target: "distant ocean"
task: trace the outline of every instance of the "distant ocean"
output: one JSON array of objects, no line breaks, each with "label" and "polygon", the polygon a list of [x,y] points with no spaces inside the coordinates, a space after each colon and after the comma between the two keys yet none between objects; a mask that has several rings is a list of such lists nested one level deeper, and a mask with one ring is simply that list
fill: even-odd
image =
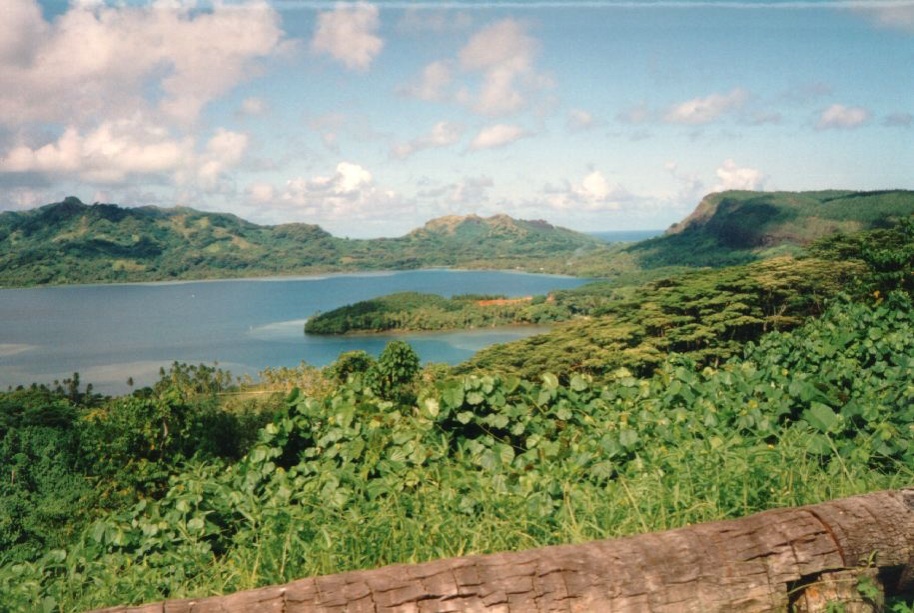
[{"label": "distant ocean", "polygon": [[627,242],[636,242],[662,235],[665,230],[660,229],[656,230],[639,230],[593,232],[589,234],[598,238],[608,243]]}]

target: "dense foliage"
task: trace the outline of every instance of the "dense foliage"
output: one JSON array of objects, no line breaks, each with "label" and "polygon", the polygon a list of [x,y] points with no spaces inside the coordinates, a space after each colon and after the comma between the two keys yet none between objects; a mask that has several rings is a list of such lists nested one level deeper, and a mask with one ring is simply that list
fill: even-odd
[{"label": "dense foliage", "polygon": [[557,294],[557,302],[583,315],[547,333],[483,350],[460,368],[461,372],[496,372],[531,377],[546,371],[560,373],[566,380],[575,373],[588,374],[601,380],[618,368],[625,367],[640,376],[650,375],[671,351],[686,355],[703,365],[715,365],[740,352],[743,345],[769,331],[789,329],[822,312],[829,301],[849,286],[866,269],[862,263],[781,257],[747,265],[691,272],[637,286],[589,286]]},{"label": "dense foliage", "polygon": [[536,381],[488,376],[447,379],[428,387],[403,379],[416,394],[414,402],[383,399],[361,377],[352,377],[324,400],[292,394],[285,410],[264,428],[251,452],[234,465],[196,461],[172,478],[164,496],[100,518],[66,545],[49,550],[41,557],[0,568],[0,601],[16,609],[78,610],[101,605],[224,592],[316,574],[452,555],[581,541],[746,514],[774,506],[800,504],[909,482],[914,468],[914,390],[910,378],[914,348],[914,309],[908,295],[898,294],[878,304],[837,303],[821,318],[791,332],[770,333],[738,359],[704,370],[684,356],[665,360],[650,379],[638,379],[627,369],[617,369],[608,385],[596,385],[585,375],[574,375],[566,386],[550,373]]},{"label": "dense foliage", "polygon": [[214,461],[234,461],[243,456],[254,441],[255,433],[276,407],[265,406],[226,411],[216,396],[229,388],[227,373],[210,367],[174,364],[155,386],[121,398],[104,398],[80,390],[78,375],[53,389],[37,386],[0,393],[0,564],[30,559],[44,551],[64,546],[102,512],[132,505],[138,500],[160,497],[167,489],[169,479],[187,459],[194,457]]},{"label": "dense foliage", "polygon": [[101,398],[73,377],[54,389],[34,387],[0,395],[0,611],[77,611],[99,606],[221,593],[318,574],[449,556],[581,541],[668,528],[911,483],[914,472],[914,219],[864,233],[834,235],[811,246],[809,257],[780,257],[738,266],[656,278],[645,284],[607,283],[556,293],[553,302],[579,318],[546,335],[478,356],[473,374],[445,373],[439,366],[423,369],[407,343],[393,342],[376,358],[363,352],[349,352],[322,372],[307,366],[264,372],[264,381],[291,392],[279,403],[230,404],[246,397],[226,373],[203,366],[173,365],[156,385],[122,398]]},{"label": "dense foliage", "polygon": [[440,266],[486,267],[508,269],[518,267],[538,270],[542,267],[567,269],[576,256],[605,247],[598,239],[540,222],[515,220],[505,216],[442,218],[400,238],[364,240],[335,238],[317,226],[302,224],[259,226],[226,214],[203,213],[192,209],[124,208],[107,204],[85,205],[74,197],[32,211],[0,213],[0,286],[100,282],[144,281],[315,273],[313,272],[416,268]]},{"label": "dense foliage", "polygon": [[305,224],[259,226],[226,214],[205,213],[188,208],[160,209],[153,207],[125,208],[109,204],[85,205],[75,198],[29,211],[0,213],[0,286],[212,278],[446,266],[511,269],[611,278],[646,270],[743,264],[776,254],[791,254],[816,239],[839,232],[849,233],[886,226],[914,212],[914,192],[897,190],[882,192],[724,192],[706,197],[691,216],[661,237],[630,245],[605,245],[598,239],[538,221],[515,220],[501,214],[486,219],[474,216],[438,218],[400,238],[364,240],[335,238],[317,226]]},{"label": "dense foliage", "polygon": [[532,297],[510,298],[499,296],[460,295],[448,298],[437,295],[414,292],[403,292],[359,302],[313,316],[307,320],[304,329],[307,334],[344,334],[352,332],[379,332],[393,330],[427,330],[462,329],[522,324],[538,324],[567,319],[572,313],[556,303],[554,297]]},{"label": "dense foliage", "polygon": [[914,192],[897,190],[893,191],[861,192],[832,190],[817,192],[765,192],[731,191],[712,194],[704,198],[690,216],[670,229],[665,236],[636,244],[626,249],[644,269],[671,265],[718,266],[742,264],[776,253],[797,253],[796,247],[805,246],[820,238],[839,233],[849,234],[892,225],[896,221],[914,213]]}]

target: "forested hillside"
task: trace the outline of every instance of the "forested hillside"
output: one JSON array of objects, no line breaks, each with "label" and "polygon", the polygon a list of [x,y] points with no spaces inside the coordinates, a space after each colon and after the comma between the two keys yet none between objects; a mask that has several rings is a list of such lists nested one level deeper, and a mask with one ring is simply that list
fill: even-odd
[{"label": "forested hillside", "polygon": [[[176,364],[155,387],[124,398],[101,399],[71,380],[57,390],[14,390],[2,395],[0,513],[0,602],[10,610],[76,611],[99,606],[222,593],[311,575],[479,552],[519,549],[650,531],[909,484],[914,476],[914,391],[910,375],[914,358],[914,220],[892,228],[830,238],[813,246],[808,257],[775,259],[747,266],[694,273],[607,298],[605,334],[626,310],[644,312],[616,322],[619,339],[638,328],[664,330],[650,346],[606,355],[606,368],[594,373],[561,366],[525,377],[488,372],[459,377],[436,365],[422,370],[409,345],[395,341],[376,359],[361,351],[343,355],[331,368],[268,374],[272,383],[294,382],[305,390],[261,404],[238,404],[239,391],[221,372]],[[536,352],[589,356],[590,346],[567,349],[541,342]],[[240,435],[264,420],[255,439]],[[580,326],[574,335],[598,334]]]},{"label": "forested hillside", "polygon": [[650,271],[671,273],[684,267],[720,266],[746,263],[779,254],[792,254],[816,239],[832,234],[884,227],[914,212],[914,192],[897,190],[880,192],[726,192],[706,197],[691,216],[661,237],[627,245],[608,245],[594,238],[540,221],[516,220],[501,214],[486,219],[474,215],[443,217],[401,237],[366,240],[335,238],[314,224],[260,226],[227,214],[205,213],[188,208],[122,207],[111,204],[84,205],[76,197],[29,211],[0,213],[0,287],[45,284],[142,281],[306,274],[319,272],[418,268],[440,266],[522,270],[610,278]]},{"label": "forested hillside", "polygon": [[768,192],[730,191],[710,194],[703,199],[690,216],[670,228],[663,236],[616,248],[613,257],[607,259],[597,253],[587,256],[577,263],[581,274],[588,276],[613,276],[618,273],[669,268],[674,271],[685,267],[717,267],[749,263],[777,255],[795,255],[814,241],[838,233],[849,233],[892,226],[898,220],[914,214],[914,192],[903,190],[865,192],[832,190],[816,192]]},{"label": "forested hillside", "polygon": [[474,216],[444,218],[399,238],[363,240],[335,238],[317,226],[302,224],[259,226],[227,214],[206,213],[187,208],[163,209],[152,207],[126,208],[108,204],[85,205],[73,197],[32,211],[0,213],[0,286],[73,283],[146,281],[302,274],[320,272],[455,266],[537,270],[572,270],[575,257],[606,248],[598,239],[538,221],[515,220],[505,216],[482,218]]}]

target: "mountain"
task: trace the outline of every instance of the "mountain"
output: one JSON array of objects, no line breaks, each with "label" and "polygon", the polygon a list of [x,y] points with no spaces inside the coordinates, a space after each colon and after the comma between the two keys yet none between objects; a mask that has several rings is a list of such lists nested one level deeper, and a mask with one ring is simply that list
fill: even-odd
[{"label": "mountain", "polygon": [[639,266],[646,269],[668,266],[719,266],[745,263],[778,254],[792,253],[818,239],[838,233],[849,234],[866,230],[887,227],[900,218],[914,214],[914,191],[896,190],[862,192],[833,190],[810,192],[771,192],[729,191],[707,195],[689,216],[673,226],[662,236],[627,247],[624,251],[632,256]]},{"label": "mountain", "polygon": [[454,266],[568,271],[569,261],[582,254],[602,248],[598,239],[538,221],[515,220],[503,215],[491,217],[448,217],[433,221],[401,238],[358,240],[335,238],[318,226],[298,223],[262,227],[229,214],[207,213],[188,208],[122,207],[111,204],[87,205],[72,197],[29,211],[0,213],[0,286],[73,283],[142,281],[303,274],[319,272]]}]

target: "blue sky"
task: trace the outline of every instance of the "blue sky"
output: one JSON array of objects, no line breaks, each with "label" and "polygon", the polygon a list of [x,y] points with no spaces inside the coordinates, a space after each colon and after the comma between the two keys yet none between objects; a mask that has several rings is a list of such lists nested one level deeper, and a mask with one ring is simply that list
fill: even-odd
[{"label": "blue sky", "polygon": [[706,193],[727,189],[801,190],[914,188],[914,0],[723,1],[369,2],[126,0],[2,0],[0,16],[0,210],[26,209],[74,195],[87,202],[189,207],[233,213],[257,223],[309,222],[345,237],[397,236],[443,214],[507,214],[587,231],[664,228],[688,214]]}]

